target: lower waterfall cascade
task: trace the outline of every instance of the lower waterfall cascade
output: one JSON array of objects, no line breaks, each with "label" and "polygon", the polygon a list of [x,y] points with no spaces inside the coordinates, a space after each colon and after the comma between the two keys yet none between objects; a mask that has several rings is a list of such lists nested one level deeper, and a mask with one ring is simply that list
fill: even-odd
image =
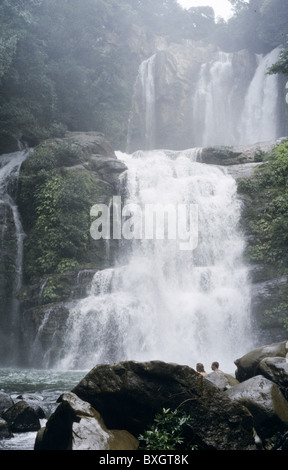
[{"label": "lower waterfall cascade", "polygon": [[140,151],[130,155],[118,152],[116,156],[126,164],[128,169],[123,176],[126,190],[125,204],[133,203],[141,207],[151,204],[194,204],[198,209],[198,238],[192,250],[181,250],[177,239],[148,239],[122,240],[119,259],[115,267],[99,271],[95,274],[87,297],[71,305],[63,352],[56,365],[60,369],[86,369],[98,363],[110,363],[126,360],[159,360],[195,366],[196,362],[203,362],[207,369],[214,360],[220,361],[221,367],[231,372],[235,359],[250,348],[253,340],[251,330],[249,270],[243,261],[244,238],[239,230],[239,220],[241,212],[241,202],[237,196],[236,181],[224,168],[197,162],[198,148],[181,152],[163,151]]}]

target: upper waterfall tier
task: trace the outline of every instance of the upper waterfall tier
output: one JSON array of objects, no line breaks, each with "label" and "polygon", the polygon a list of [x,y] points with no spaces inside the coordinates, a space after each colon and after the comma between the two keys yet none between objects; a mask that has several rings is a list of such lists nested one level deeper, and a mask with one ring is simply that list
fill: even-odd
[{"label": "upper waterfall tier", "polygon": [[265,56],[253,54],[245,50],[233,53],[224,53],[214,46],[195,42],[188,42],[183,45],[174,44],[152,56],[141,64],[135,86],[128,133],[128,152],[140,149],[167,148],[176,149],[221,145],[229,146],[253,144],[257,142],[277,139],[284,132],[280,127],[280,107],[281,96],[278,76],[266,74],[269,66],[276,62],[281,48],[275,49]]}]

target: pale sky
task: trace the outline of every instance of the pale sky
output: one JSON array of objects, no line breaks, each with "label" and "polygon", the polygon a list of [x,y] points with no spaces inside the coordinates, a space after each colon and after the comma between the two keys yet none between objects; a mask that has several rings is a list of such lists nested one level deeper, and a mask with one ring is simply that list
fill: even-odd
[{"label": "pale sky", "polygon": [[225,19],[226,20],[230,17],[232,16],[232,10],[230,2],[227,0],[177,0],[180,5],[184,8],[188,8],[202,6],[209,6],[213,8],[215,13],[215,19],[219,16]]}]

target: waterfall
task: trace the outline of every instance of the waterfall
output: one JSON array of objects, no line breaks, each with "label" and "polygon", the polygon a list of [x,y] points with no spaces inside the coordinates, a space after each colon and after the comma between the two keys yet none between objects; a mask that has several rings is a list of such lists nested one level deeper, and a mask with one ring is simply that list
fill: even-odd
[{"label": "waterfall", "polygon": [[267,75],[268,68],[277,61],[281,48],[277,47],[265,56],[245,52],[227,53],[217,49],[206,62],[196,63],[192,46],[191,48],[191,64],[188,53],[182,57],[181,53],[169,52],[165,62],[162,55],[155,54],[141,63],[135,85],[127,141],[128,150],[163,148],[182,148],[181,143],[185,142],[185,147],[233,146],[254,144],[259,142],[275,140],[280,137],[279,95],[279,78],[275,75]]},{"label": "waterfall", "polygon": [[[155,94],[155,66],[156,54],[155,54],[141,63],[138,72],[138,74],[135,85],[135,95],[139,94],[141,113],[141,117],[143,117],[143,122],[141,119],[141,133],[143,133],[143,149],[154,148],[155,140],[155,132],[156,130],[155,125],[156,119],[155,115],[156,111],[155,102],[156,95]],[[129,125],[127,143],[129,148],[130,134],[131,130]],[[133,120],[132,116],[129,121]]]},{"label": "waterfall", "polygon": [[1,363],[5,356],[13,364],[17,350],[15,343],[17,344],[18,320],[18,303],[17,294],[22,284],[22,278],[23,244],[24,234],[18,209],[15,199],[15,195],[17,188],[18,178],[21,166],[26,157],[26,151],[20,151],[15,153],[2,155],[0,162],[0,226],[1,228],[0,237],[1,254],[0,252],[1,278],[0,295],[1,295],[0,320],[2,337],[1,338]]},{"label": "waterfall", "polygon": [[256,142],[271,141],[276,140],[278,136],[278,115],[277,111],[278,107],[278,80],[276,75],[267,75],[268,68],[277,61],[281,48],[278,47],[265,56],[262,55],[258,56],[258,67],[246,93],[245,101],[240,124],[243,144],[252,144]]},{"label": "waterfall", "polygon": [[161,360],[195,366],[196,362],[203,362],[208,370],[212,361],[218,360],[225,371],[233,371],[233,361],[248,350],[251,344],[249,272],[243,260],[244,239],[239,229],[241,203],[238,197],[234,178],[223,168],[203,164],[198,161],[199,149],[191,149],[183,152],[163,151],[139,151],[131,155],[118,153],[118,158],[126,164],[128,169],[123,176],[126,190],[125,204],[132,204],[142,208],[155,203],[167,207],[190,204],[197,208],[197,241],[190,249],[180,249],[178,237],[136,237],[129,240],[121,239],[121,254],[116,267],[96,272],[88,296],[70,307],[63,355],[56,365],[60,368],[89,368],[101,362],[113,363],[122,360]]},{"label": "waterfall", "polygon": [[154,81],[155,55],[152,56],[152,57],[142,63],[140,67],[139,73],[139,77],[142,85],[143,95],[143,102],[145,113],[145,141],[154,147],[155,135],[155,85]]},{"label": "waterfall", "polygon": [[233,54],[219,52],[214,60],[210,63],[205,63],[201,67],[195,93],[192,98],[193,121],[192,125],[194,133],[197,137],[196,144],[203,147],[211,145],[234,145],[238,143],[237,124],[236,126],[239,110],[235,108],[235,99],[237,95],[237,87],[234,73],[233,58]]},{"label": "waterfall", "polygon": [[202,147],[220,145],[248,145],[259,142],[274,140],[278,138],[278,79],[276,75],[267,75],[268,68],[277,61],[281,49],[277,47],[267,55],[256,55],[256,68],[253,78],[246,85],[238,80],[234,54],[219,52],[212,62],[202,64],[195,92],[192,96],[193,120],[192,126],[197,137],[196,144]]}]

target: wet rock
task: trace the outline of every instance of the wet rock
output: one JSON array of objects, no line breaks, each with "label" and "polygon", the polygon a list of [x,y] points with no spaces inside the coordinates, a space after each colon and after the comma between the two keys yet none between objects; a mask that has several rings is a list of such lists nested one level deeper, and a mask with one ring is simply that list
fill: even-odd
[{"label": "wet rock", "polygon": [[40,422],[36,412],[31,406],[24,401],[20,401],[15,404],[4,413],[3,414],[3,418],[8,424],[12,432],[32,432],[40,430]]},{"label": "wet rock", "polygon": [[0,391],[0,416],[2,416],[3,412],[4,412],[14,404],[14,402],[10,395],[2,391]]},{"label": "wet rock", "polygon": [[258,162],[258,157],[259,153],[263,152],[271,152],[276,145],[280,144],[283,139],[281,138],[275,141],[257,143],[252,145],[242,146],[219,146],[203,148],[201,156],[201,162],[203,163],[227,166],[234,165],[253,164]]},{"label": "wet rock", "polygon": [[288,341],[284,341],[277,343],[275,343],[258,348],[249,352],[245,355],[235,361],[235,364],[237,367],[235,374],[238,381],[241,382],[259,374],[260,372],[259,364],[264,358],[271,357],[279,357],[286,358],[288,353]]},{"label": "wet rock", "polygon": [[259,369],[263,376],[264,376],[268,379],[277,384],[285,397],[288,401],[288,365],[287,358],[277,357],[268,357],[259,362]]},{"label": "wet rock", "polygon": [[99,413],[89,404],[81,400],[74,393],[65,393],[59,398],[60,404],[54,414],[48,421],[45,429],[41,429],[37,436],[35,444],[35,450],[132,450],[137,450],[139,444],[136,438],[124,430],[108,430],[105,425]]},{"label": "wet rock", "polygon": [[227,396],[248,408],[253,416],[257,434],[263,439],[273,436],[277,432],[284,432],[288,430],[288,403],[279,389],[276,384],[262,376],[258,375],[239,384],[226,391]]},{"label": "wet rock", "polygon": [[36,415],[39,419],[45,419],[46,417],[45,413],[43,409],[40,405],[39,402],[41,399],[41,397],[37,397],[32,395],[27,395],[25,394],[18,397],[16,398],[20,400],[20,401],[24,401],[35,411]]}]

